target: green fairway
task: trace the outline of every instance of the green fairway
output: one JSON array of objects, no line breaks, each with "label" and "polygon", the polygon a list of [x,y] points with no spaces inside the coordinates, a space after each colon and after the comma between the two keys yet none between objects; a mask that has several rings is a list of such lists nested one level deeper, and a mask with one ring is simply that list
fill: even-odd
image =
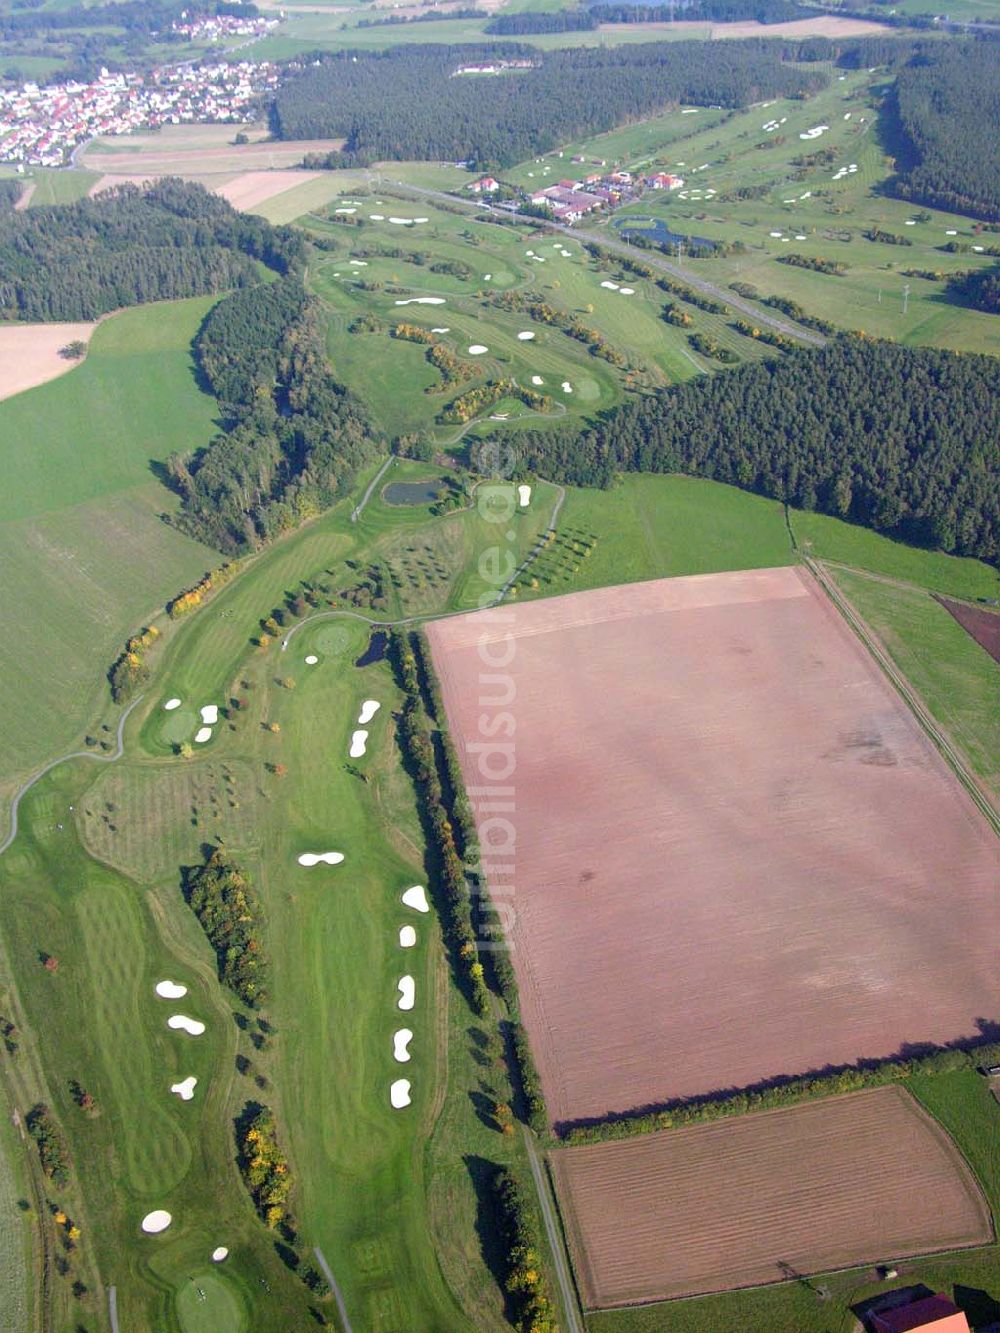
[{"label": "green fairway", "polygon": [[973,768],[994,796],[1000,795],[1000,667],[950,615],[939,603],[922,590],[897,586],[844,570],[835,570],[834,575],[841,589],[882,641],[895,663],[917,690],[933,715],[963,750]]},{"label": "green fairway", "polygon": [[175,503],[151,469],[173,450],[189,450],[209,441],[216,405],[195,383],[188,345],[212,299],[199,299],[132,309],[107,320],[95,332],[86,361],[64,377],[0,403],[0,436],[5,485],[0,501],[0,542],[5,568],[0,604],[5,621],[19,631],[5,636],[0,656],[0,697],[6,721],[4,776],[27,772],[52,755],[70,748],[87,726],[96,728],[108,703],[104,673],[128,636],[170,596],[219,561],[216,554],[163,523],[158,515]]}]

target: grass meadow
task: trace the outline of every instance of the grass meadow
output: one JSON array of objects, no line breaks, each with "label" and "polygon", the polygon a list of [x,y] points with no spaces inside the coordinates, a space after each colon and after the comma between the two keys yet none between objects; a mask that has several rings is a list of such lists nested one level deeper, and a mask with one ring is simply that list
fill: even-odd
[{"label": "grass meadow", "polygon": [[196,386],[188,345],[211,304],[210,298],[136,308],[107,319],[95,332],[86,361],[67,375],[0,404],[0,434],[5,483],[0,502],[0,544],[6,573],[0,593],[0,613],[10,629],[0,650],[0,698],[6,719],[4,777],[27,773],[49,757],[69,748],[106,713],[107,689],[103,674],[125,639],[171,595],[218,561],[217,554],[166,525],[159,516],[174,500],[152,471],[172,450],[194,449],[211,438],[216,403]]}]

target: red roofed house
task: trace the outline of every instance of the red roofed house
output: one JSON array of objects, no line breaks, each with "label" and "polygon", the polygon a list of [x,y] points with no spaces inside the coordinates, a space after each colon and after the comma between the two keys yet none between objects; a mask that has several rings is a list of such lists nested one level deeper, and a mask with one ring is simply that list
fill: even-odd
[{"label": "red roofed house", "polygon": [[970,1333],[970,1327],[965,1315],[950,1300],[940,1295],[933,1295],[902,1306],[869,1315],[869,1326],[873,1333]]},{"label": "red roofed house", "polygon": [[467,188],[476,193],[494,193],[499,187],[499,182],[491,176],[485,176],[470,184]]}]

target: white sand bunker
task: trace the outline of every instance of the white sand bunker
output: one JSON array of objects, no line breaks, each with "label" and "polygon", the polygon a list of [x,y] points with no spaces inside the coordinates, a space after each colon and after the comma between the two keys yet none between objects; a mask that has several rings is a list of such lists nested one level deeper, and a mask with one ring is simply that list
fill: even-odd
[{"label": "white sand bunker", "polygon": [[624,286],[619,289],[619,294],[627,296],[634,294],[634,289],[630,287]]},{"label": "white sand bunker", "polygon": [[211,1257],[213,1262],[219,1263],[225,1260],[228,1256],[229,1251],[227,1247],[223,1246],[218,1246],[213,1251]]},{"label": "white sand bunker", "polygon": [[408,1079],[398,1079],[391,1084],[390,1091],[390,1099],[393,1109],[402,1109],[411,1104],[410,1089],[411,1085]]},{"label": "white sand bunker", "polygon": [[426,223],[430,220],[427,217],[419,216],[412,219],[413,222],[418,224],[422,223]]},{"label": "white sand bunker", "polygon": [[380,708],[380,702],[373,700],[365,700],[362,705],[361,711],[358,720],[359,724],[363,726],[371,722]]},{"label": "white sand bunker", "polygon": [[531,491],[531,486],[527,484],[518,484],[518,499],[520,507],[527,507],[530,501]]},{"label": "white sand bunker", "polygon": [[438,297],[416,297],[418,298],[401,299],[395,300],[395,305],[400,306],[406,306],[411,304],[434,305],[441,305],[446,303],[446,299]]},{"label": "white sand bunker", "polygon": [[181,705],[181,699],[176,697],[170,699],[164,703],[163,707],[165,711],[173,711]]},{"label": "white sand bunker", "polygon": [[211,727],[205,726],[199,729],[195,735],[194,739],[196,743],[202,744],[210,740],[214,730]]},{"label": "white sand bunker", "polygon": [[948,236],[957,236],[957,230],[949,229],[944,233]]},{"label": "white sand bunker", "polygon": [[414,1009],[415,999],[415,979],[409,975],[404,975],[397,984],[400,996],[397,1007],[401,1010],[408,1011]]},{"label": "white sand bunker", "polygon": [[320,853],[303,853],[298,858],[298,864],[307,867],[312,867],[320,863],[331,865],[336,865],[344,862],[344,854],[334,851]]},{"label": "white sand bunker", "polygon": [[610,290],[615,291],[619,290],[619,284],[609,280],[603,280],[600,284],[601,287]]},{"label": "white sand bunker", "polygon": [[384,215],[374,213],[369,215],[371,220],[380,221],[386,220],[385,219]]},{"label": "white sand bunker", "polygon": [[317,664],[318,660],[318,655],[310,654],[305,657],[305,663],[309,665],[313,665]]},{"label": "white sand bunker", "polygon": [[472,344],[467,348],[469,355],[480,355],[488,351],[488,347],[481,344]]},{"label": "white sand bunker", "polygon": [[430,910],[424,886],[415,885],[403,892],[401,900],[403,904],[421,913],[426,913]]},{"label": "white sand bunker", "polygon": [[409,925],[405,925],[399,929],[399,945],[403,948],[410,948],[415,946],[417,937],[415,928]]},{"label": "white sand bunker", "polygon": [[771,238],[780,239],[782,234],[780,231],[772,231],[768,233]]},{"label": "white sand bunker", "polygon": [[187,994],[187,987],[182,984],[176,983],[168,979],[156,983],[155,990],[156,995],[162,998],[173,999],[179,999]]},{"label": "white sand bunker", "polygon": [[141,1226],[143,1231],[148,1234],[158,1234],[170,1226],[172,1218],[170,1213],[160,1208],[147,1214],[142,1220]]},{"label": "white sand bunker", "polygon": [[571,383],[567,381],[564,381],[561,386],[564,393],[571,394],[573,391]]},{"label": "white sand bunker", "polygon": [[388,220],[390,224],[400,225],[404,225],[408,226],[413,225],[413,220],[411,219],[390,216]]},{"label": "white sand bunker", "polygon": [[210,726],[217,724],[219,715],[219,710],[217,705],[211,704],[202,707],[200,710],[201,719],[204,724]]},{"label": "white sand bunker", "polygon": [[536,375],[532,375],[531,380],[532,384],[537,387],[544,385],[544,380],[542,376]]},{"label": "white sand bunker", "polygon": [[485,274],[484,275],[484,281],[489,281],[493,278],[491,273],[487,273]]},{"label": "white sand bunker", "polygon": [[362,729],[353,731],[349,752],[349,757],[354,758],[358,758],[364,756],[366,752],[366,746],[368,735],[368,731]]},{"label": "white sand bunker", "polygon": [[437,334],[446,334],[450,332],[450,327],[437,327],[431,329],[431,332]]},{"label": "white sand bunker", "polygon": [[361,267],[368,266],[367,261],[359,260],[355,259],[351,259],[349,262],[350,265],[356,267]]},{"label": "white sand bunker", "polygon": [[181,1081],[171,1085],[170,1091],[178,1096],[185,1101],[193,1100],[194,1090],[198,1080],[195,1076],[189,1076]]},{"label": "white sand bunker", "polygon": [[201,1036],[205,1030],[205,1024],[199,1020],[195,1020],[180,1014],[174,1014],[167,1021],[168,1027],[174,1030],[182,1030],[193,1036]]},{"label": "white sand bunker", "polygon": [[394,1045],[393,1055],[396,1061],[402,1063],[409,1062],[411,1057],[408,1046],[413,1037],[413,1032],[409,1029],[404,1028],[395,1032],[393,1037]]},{"label": "white sand bunker", "polygon": [[531,331],[523,331],[516,334],[519,341],[530,341],[535,339],[535,333]]},{"label": "white sand bunker", "polygon": [[355,214],[357,210],[353,207],[342,207],[334,210],[335,214],[344,214],[351,215]]}]

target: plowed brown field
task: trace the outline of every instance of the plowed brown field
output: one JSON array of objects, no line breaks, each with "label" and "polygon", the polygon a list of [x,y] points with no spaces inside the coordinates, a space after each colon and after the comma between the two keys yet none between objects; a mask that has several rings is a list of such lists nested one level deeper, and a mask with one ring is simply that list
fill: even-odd
[{"label": "plowed brown field", "polygon": [[[673,579],[583,593],[436,622],[428,628],[450,722],[476,810],[492,894],[514,918],[510,936],[524,1014],[553,1122],[575,1121],[836,1064],[891,1055],[907,1042],[948,1042],[1000,1017],[1000,978],[993,944],[1000,934],[1000,844],[891,686],[805,571],[791,568]],[[508,766],[503,744],[512,746],[513,773],[490,782]],[[478,793],[500,787],[496,811]]]},{"label": "plowed brown field", "polygon": [[973,607],[968,604],[943,597],[937,597],[939,601],[952,616],[983,649],[1000,665],[1000,614]]},{"label": "plowed brown field", "polygon": [[970,1170],[946,1134],[902,1088],[888,1087],[844,1097],[611,1143],[560,1150],[550,1155],[585,1307],[595,1308],[738,1288],[865,1263],[985,1243],[992,1237],[989,1209]]}]

